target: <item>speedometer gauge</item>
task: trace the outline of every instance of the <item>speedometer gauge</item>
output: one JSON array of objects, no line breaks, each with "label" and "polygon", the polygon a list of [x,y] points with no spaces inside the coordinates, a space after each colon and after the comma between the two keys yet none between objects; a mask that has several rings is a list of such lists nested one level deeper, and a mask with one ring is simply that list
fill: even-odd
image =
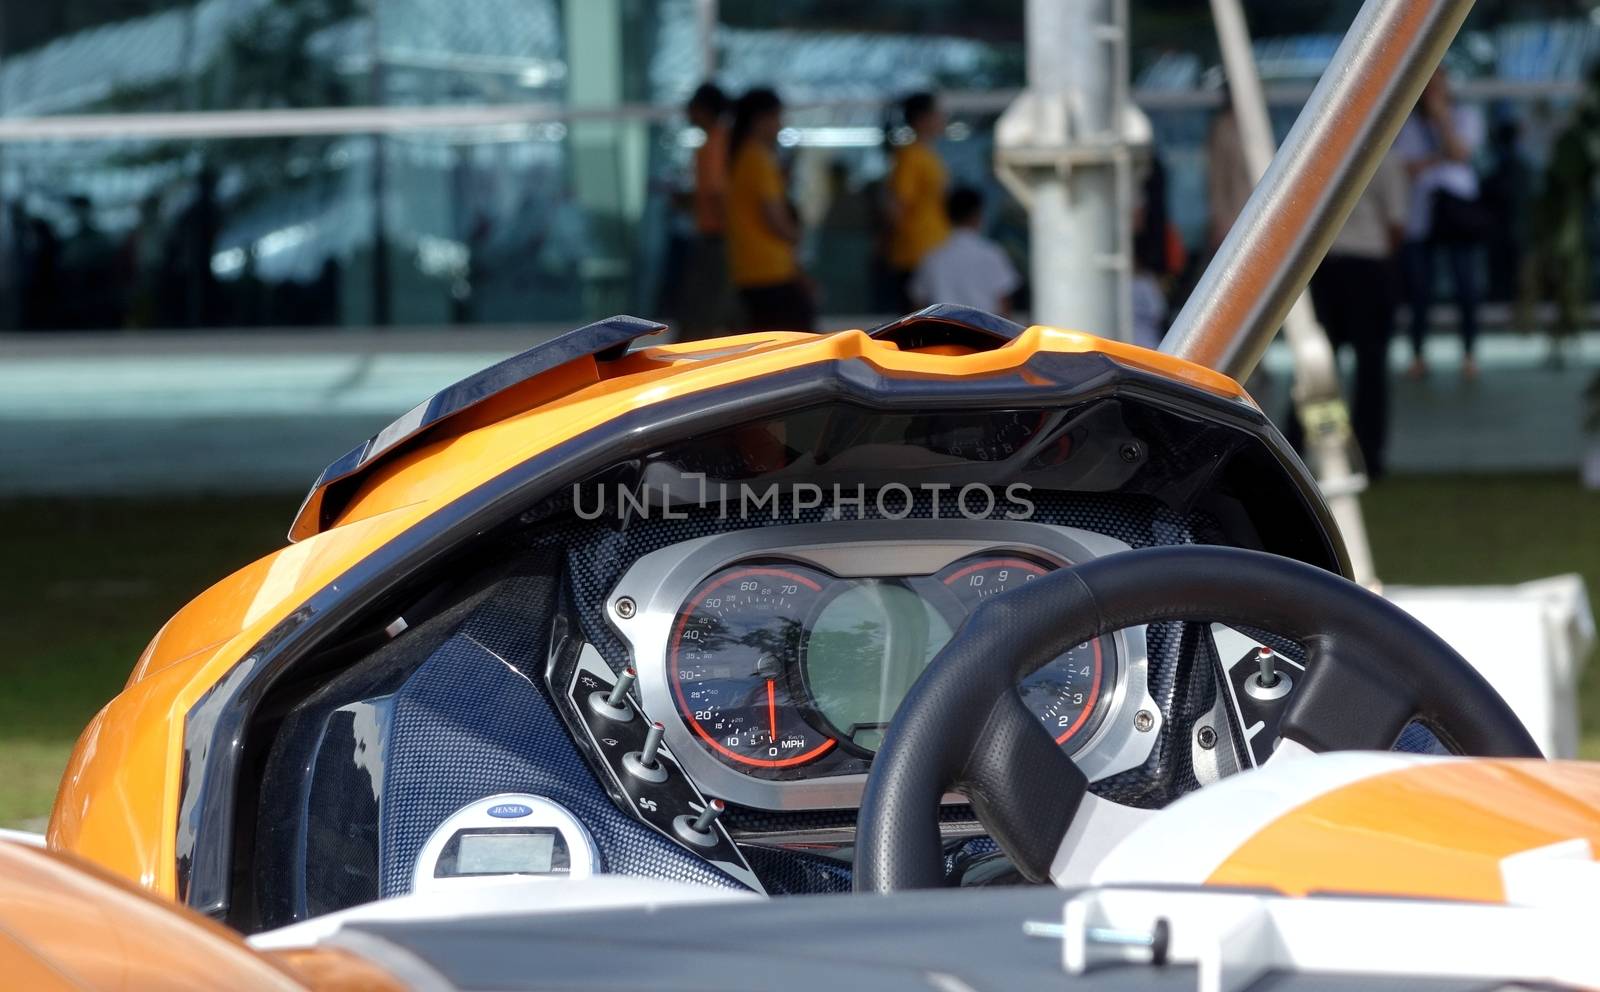
[{"label": "speedometer gauge", "polygon": [[805,721],[792,691],[790,673],[795,672],[805,625],[829,577],[804,567],[786,564],[740,566],[712,576],[696,589],[674,619],[668,651],[669,676],[681,713],[693,732],[719,756],[736,764],[768,769],[793,767],[822,756],[837,742]]},{"label": "speedometer gauge", "polygon": [[[1091,732],[1103,699],[1109,646],[1101,639],[1073,648],[1025,678],[1018,689],[1024,701],[1061,745]],[[984,599],[1019,586],[1053,570],[1056,566],[1034,558],[1017,555],[985,555],[955,562],[938,575],[942,583],[971,609]]]}]

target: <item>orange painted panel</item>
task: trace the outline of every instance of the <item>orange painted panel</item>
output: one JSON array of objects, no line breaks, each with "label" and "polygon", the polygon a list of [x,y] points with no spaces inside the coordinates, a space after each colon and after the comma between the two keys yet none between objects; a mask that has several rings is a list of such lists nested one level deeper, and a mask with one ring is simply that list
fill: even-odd
[{"label": "orange painted panel", "polygon": [[11,941],[0,941],[0,973],[8,987],[50,989],[51,984],[11,983],[44,966],[68,983],[54,987],[114,990],[156,989],[201,992],[224,989],[246,992],[302,992],[306,987],[287,971],[251,950],[238,935],[188,910],[162,901],[81,861],[0,840],[0,929]]},{"label": "orange painted panel", "polygon": [[130,684],[158,671],[218,649],[241,632],[268,617],[281,618],[309,594],[323,586],[424,514],[419,507],[416,514],[400,518],[370,519],[351,526],[337,528],[284,547],[239,570],[205,590],[169,620],[146,649],[130,679]]},{"label": "orange painted panel", "polygon": [[173,667],[154,674],[128,688],[98,713],[78,740],[58,793],[46,836],[51,849],[71,851],[141,885],[170,896],[175,893],[175,846],[179,764],[181,757],[184,695],[193,674],[183,667]]},{"label": "orange painted panel", "polygon": [[1510,855],[1582,837],[1600,853],[1600,763],[1483,760],[1429,764],[1382,774],[1333,791],[1284,814],[1234,851],[1207,880],[1211,884],[1268,887],[1293,895],[1330,891],[1491,901],[1504,900],[1499,862]]},{"label": "orange painted panel", "polygon": [[61,970],[32,947],[4,933],[0,933],[0,975],[4,975],[7,987],[35,992],[84,992],[82,983]]}]

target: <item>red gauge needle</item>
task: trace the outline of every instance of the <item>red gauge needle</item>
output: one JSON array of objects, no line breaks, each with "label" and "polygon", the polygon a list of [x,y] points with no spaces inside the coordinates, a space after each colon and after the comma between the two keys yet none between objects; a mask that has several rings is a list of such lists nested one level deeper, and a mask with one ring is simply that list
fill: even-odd
[{"label": "red gauge needle", "polygon": [[767,693],[767,704],[769,720],[769,730],[774,747],[776,744],[776,717],[775,684],[774,679],[768,679],[766,683]]}]

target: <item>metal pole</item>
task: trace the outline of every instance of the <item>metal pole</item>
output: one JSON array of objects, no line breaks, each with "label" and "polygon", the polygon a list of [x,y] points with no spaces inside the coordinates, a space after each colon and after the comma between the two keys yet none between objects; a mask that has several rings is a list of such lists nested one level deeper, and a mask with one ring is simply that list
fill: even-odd
[{"label": "metal pole", "polygon": [[1025,8],[1028,90],[1009,113],[1027,137],[1008,149],[1006,135],[997,135],[998,175],[1030,210],[1032,313],[1034,322],[1082,328],[1126,340],[1130,334],[1131,219],[1129,165],[1124,133],[1128,92],[1126,58],[1126,0],[1028,0]]},{"label": "metal pole", "polygon": [[[1355,580],[1367,586],[1377,586],[1376,570],[1359,499],[1368,482],[1356,459],[1348,409],[1342,396],[1336,354],[1323,328],[1317,322],[1306,296],[1301,292],[1285,317],[1283,328],[1293,361],[1294,379],[1292,391],[1294,412],[1304,426],[1305,452],[1343,538]],[[1276,146],[1240,0],[1210,0],[1232,99],[1232,105],[1249,174],[1257,184],[1269,169]]]},{"label": "metal pole", "polygon": [[[392,318],[390,263],[388,240],[387,194],[388,190],[386,158],[387,136],[374,133],[370,139],[372,146],[371,196],[373,200],[371,289],[372,297],[371,324],[382,329],[390,325]],[[381,105],[387,101],[388,95],[385,90],[384,57],[381,44],[382,35],[376,26],[369,32],[371,67],[368,91],[372,105]]]},{"label": "metal pole", "polygon": [[1366,0],[1284,143],[1163,342],[1162,349],[1242,380],[1252,371],[1373,174],[1472,5],[1472,0]]},{"label": "metal pole", "polygon": [[701,55],[701,81],[713,79],[718,69],[717,60],[716,34],[719,17],[719,0],[695,0],[696,33]]}]

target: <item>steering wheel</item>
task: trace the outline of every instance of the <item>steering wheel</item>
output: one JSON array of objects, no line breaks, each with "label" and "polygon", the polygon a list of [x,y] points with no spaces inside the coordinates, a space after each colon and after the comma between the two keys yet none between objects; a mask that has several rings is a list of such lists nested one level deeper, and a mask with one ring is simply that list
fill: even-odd
[{"label": "steering wheel", "polygon": [[1389,749],[1410,719],[1422,720],[1457,754],[1542,758],[1537,746],[1506,702],[1455,650],[1400,608],[1338,575],[1297,561],[1260,552],[1214,546],[1174,546],[1117,553],[1052,573],[981,603],[913,685],[894,716],[870,772],[858,824],[854,885],[857,891],[889,892],[945,885],[938,811],[942,796],[959,791],[1025,879],[1046,882],[1087,792],[1088,780],[1024,704],[1015,689],[1019,681],[1072,647],[1124,628],[1163,621],[1204,621],[1267,629],[1303,644],[1307,665],[1280,724],[1279,746],[1289,740],[1312,751]]}]

